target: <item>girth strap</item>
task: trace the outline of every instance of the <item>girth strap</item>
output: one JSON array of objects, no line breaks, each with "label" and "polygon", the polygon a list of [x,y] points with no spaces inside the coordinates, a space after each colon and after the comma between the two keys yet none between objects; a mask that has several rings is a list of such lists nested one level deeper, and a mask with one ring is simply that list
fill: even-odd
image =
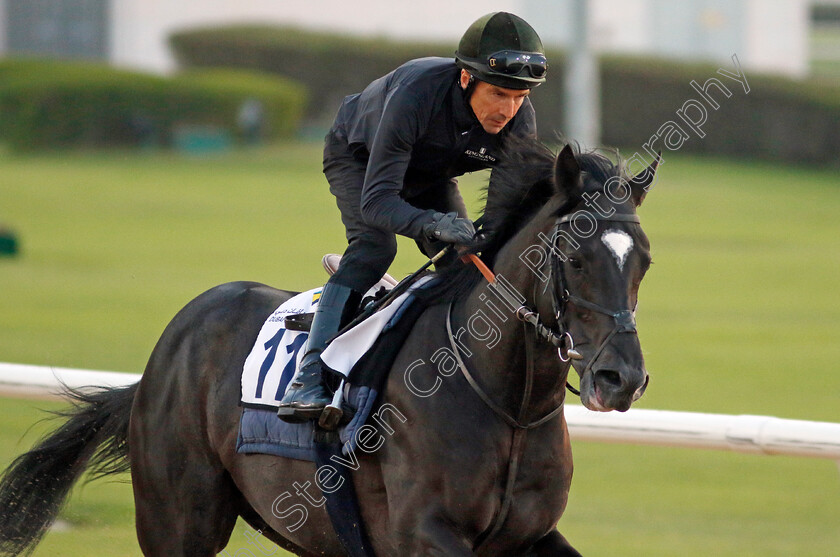
[{"label": "girth strap", "polygon": [[536,339],[525,331],[526,359],[526,372],[525,383],[518,418],[515,419],[492,401],[489,397],[477,384],[462,361],[457,346],[451,333],[451,304],[449,305],[447,317],[447,328],[452,348],[462,372],[470,385],[484,402],[507,423],[512,426],[512,436],[508,460],[508,466],[500,508],[493,520],[491,527],[477,539],[474,551],[476,552],[496,537],[503,527],[511,509],[514,497],[514,489],[523,453],[528,430],[548,421],[559,413],[563,407],[562,403],[553,411],[541,419],[523,426],[529,406],[533,387]]},{"label": "girth strap", "polygon": [[[534,378],[535,352],[536,338],[525,329],[526,361],[526,375],[521,404],[516,418],[495,402],[489,396],[481,387],[469,371],[462,358],[452,331],[451,318],[454,301],[447,307],[446,328],[451,348],[460,369],[471,388],[488,407],[508,425],[512,428],[512,438],[508,461],[508,471],[505,482],[505,490],[499,511],[493,521],[492,527],[477,540],[476,551],[493,539],[502,528],[511,508],[513,500],[513,492],[518,472],[527,431],[548,422],[563,411],[563,402],[543,417],[530,423],[524,423],[530,404]],[[523,328],[527,322],[523,319]]]},{"label": "girth strap", "polygon": [[513,429],[509,460],[508,473],[506,477],[505,491],[499,511],[494,520],[492,529],[484,535],[480,536],[473,551],[476,552],[494,538],[502,528],[511,508],[513,497],[513,492],[521,458],[524,447],[524,443],[527,433],[527,429]]}]

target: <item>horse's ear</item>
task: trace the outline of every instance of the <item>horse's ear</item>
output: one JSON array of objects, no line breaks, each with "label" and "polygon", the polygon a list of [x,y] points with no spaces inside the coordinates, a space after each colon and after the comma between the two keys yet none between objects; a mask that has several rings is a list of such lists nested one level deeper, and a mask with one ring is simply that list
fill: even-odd
[{"label": "horse's ear", "polygon": [[637,207],[641,205],[648,191],[653,185],[655,178],[655,174],[661,159],[661,151],[657,153],[657,158],[647,167],[630,179],[631,196],[634,204]]},{"label": "horse's ear", "polygon": [[581,169],[570,145],[566,145],[561,151],[557,157],[554,170],[555,178],[555,186],[559,194],[569,196],[577,196],[581,194],[582,187],[581,176]]}]

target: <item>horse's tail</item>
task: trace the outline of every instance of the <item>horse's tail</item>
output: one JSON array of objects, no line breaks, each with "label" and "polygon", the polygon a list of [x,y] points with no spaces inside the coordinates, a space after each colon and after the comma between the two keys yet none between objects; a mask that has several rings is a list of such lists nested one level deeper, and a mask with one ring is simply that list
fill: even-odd
[{"label": "horse's tail", "polygon": [[0,477],[0,555],[14,555],[31,552],[53,522],[64,503],[73,485],[87,468],[91,470],[92,479],[128,470],[128,429],[132,403],[137,389],[135,385],[116,388],[100,387],[92,391],[66,390],[74,406],[69,410],[56,412],[57,416],[68,418],[62,426],[42,439],[28,452],[18,457]]}]

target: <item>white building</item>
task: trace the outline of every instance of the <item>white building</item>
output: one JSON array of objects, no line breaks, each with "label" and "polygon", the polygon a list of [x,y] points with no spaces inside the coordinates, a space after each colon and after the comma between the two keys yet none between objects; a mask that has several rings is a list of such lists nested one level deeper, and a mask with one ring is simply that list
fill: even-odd
[{"label": "white building", "polygon": [[[192,27],[234,23],[290,24],[361,34],[374,34],[398,38],[443,39],[455,42],[467,26],[479,16],[490,11],[505,10],[520,14],[536,28],[546,43],[562,46],[570,35],[570,0],[424,0],[311,0],[307,2],[292,0],[67,0],[0,0],[0,55],[24,52],[108,60],[115,65],[161,72],[175,68],[165,42],[172,31]],[[728,60],[736,52],[744,68],[799,76],[807,74],[810,0],[590,0],[592,35],[599,51],[650,54],[685,59]]]}]

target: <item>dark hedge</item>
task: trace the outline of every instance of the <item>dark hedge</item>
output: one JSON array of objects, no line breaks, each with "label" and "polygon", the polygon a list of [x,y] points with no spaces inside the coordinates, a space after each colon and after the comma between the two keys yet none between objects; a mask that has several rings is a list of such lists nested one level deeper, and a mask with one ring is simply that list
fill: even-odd
[{"label": "dark hedge", "polygon": [[[729,59],[716,66],[705,64],[684,64],[658,59],[607,56],[600,59],[602,143],[630,147],[642,153],[647,142],[653,150],[663,149],[663,136],[650,141],[670,121],[680,126],[688,136],[680,148],[686,151],[757,157],[780,160],[838,164],[840,157],[840,88],[814,80],[800,81],[745,72],[750,91],[747,95],[740,84],[717,73],[717,69],[736,70]],[[410,59],[425,56],[453,56],[455,44],[399,42],[307,31],[295,28],[235,26],[181,31],[169,39],[177,59],[185,68],[222,66],[263,70],[292,78],[308,87],[311,102],[305,116],[309,124],[328,128],[343,96],[360,91],[370,82]],[[532,92],[542,137],[548,138],[563,131],[563,52],[549,51],[549,81]],[[701,140],[676,114],[692,98],[706,105],[707,120],[700,128],[705,135]],[[731,96],[712,94],[721,107],[714,109],[689,85],[692,80],[701,85],[714,76],[730,90]]]},{"label": "dark hedge", "polygon": [[305,92],[303,87],[284,78],[240,70],[220,69],[190,71],[172,78],[167,78],[115,69],[102,65],[53,61],[13,59],[0,61],[0,139],[15,149],[118,146],[145,143],[168,144],[178,126],[210,126],[237,137],[237,114],[245,99],[258,99],[264,108],[266,138],[289,136],[295,132],[304,110]]}]

